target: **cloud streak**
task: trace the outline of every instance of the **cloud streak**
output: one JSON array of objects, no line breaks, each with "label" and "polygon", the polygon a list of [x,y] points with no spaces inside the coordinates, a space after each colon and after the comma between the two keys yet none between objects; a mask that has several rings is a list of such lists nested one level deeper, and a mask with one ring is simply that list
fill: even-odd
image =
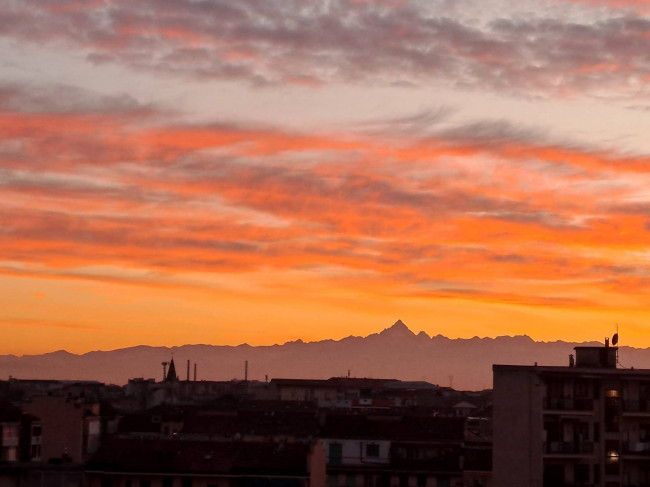
[{"label": "cloud streak", "polygon": [[[650,246],[648,207],[644,198],[650,158],[557,140],[541,132],[494,121],[456,122],[423,112],[337,132],[302,132],[235,123],[167,124],[152,106],[143,112],[137,102],[107,109],[104,99],[90,100],[71,110],[62,110],[55,102],[37,104],[39,89],[4,85],[3,92],[34,103],[6,105],[0,117],[5,136],[0,147],[0,217],[5,224],[0,232],[0,252],[8,262],[41,265],[43,277],[131,283],[148,286],[167,285],[159,275],[311,272],[329,283],[383,295],[388,287],[414,295],[448,297],[461,294],[472,299],[550,306],[596,306],[598,295],[637,297],[648,291],[650,263],[640,263],[637,256]],[[124,269],[123,277],[74,270],[99,266]],[[580,282],[580,291],[568,290],[562,296],[563,282]],[[4,267],[0,271],[15,275],[17,267]],[[346,272],[321,272],[328,267]]]},{"label": "cloud streak", "polygon": [[[588,8],[589,2],[578,2],[586,7],[585,20],[563,19],[559,14],[518,18],[494,17],[481,24],[451,17],[437,3],[390,3],[337,0],[329,2],[273,1],[171,1],[147,0],[136,2],[107,1],[95,3],[12,1],[2,3],[0,37],[40,43],[58,42],[83,52],[92,63],[110,63],[169,76],[189,77],[193,79],[246,81],[254,86],[303,85],[316,87],[338,82],[384,85],[427,85],[433,83],[530,96],[597,96],[607,92],[609,96],[629,97],[648,94],[646,79],[649,74],[650,20],[633,10],[622,10],[605,19],[593,20]],[[628,7],[647,8],[647,1],[625,2]],[[613,6],[622,6],[621,2],[609,2]]]}]

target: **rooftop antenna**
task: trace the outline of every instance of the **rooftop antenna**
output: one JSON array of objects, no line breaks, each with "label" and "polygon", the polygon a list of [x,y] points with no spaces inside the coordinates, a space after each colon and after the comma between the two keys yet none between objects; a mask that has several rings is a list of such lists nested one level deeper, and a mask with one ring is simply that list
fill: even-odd
[{"label": "rooftop antenna", "polygon": [[[612,338],[612,344],[613,346],[617,346],[619,339],[618,327],[618,323],[616,323],[616,331]],[[619,359],[618,349],[617,347],[616,354],[616,364],[622,366],[620,367],[624,367],[620,364]]]},{"label": "rooftop antenna", "polygon": [[170,362],[164,361],[162,362],[163,370],[163,382],[166,378],[167,372],[167,367],[169,363]]}]

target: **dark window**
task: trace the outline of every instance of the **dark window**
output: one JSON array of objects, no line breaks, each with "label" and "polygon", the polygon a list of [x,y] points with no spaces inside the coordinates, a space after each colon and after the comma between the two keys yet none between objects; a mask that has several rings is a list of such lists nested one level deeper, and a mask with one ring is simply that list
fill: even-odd
[{"label": "dark window", "polygon": [[342,464],[342,443],[329,443],[329,464],[336,466]]},{"label": "dark window", "polygon": [[32,436],[41,436],[42,432],[42,428],[41,425],[33,425],[32,428]]},{"label": "dark window", "polygon": [[31,445],[31,453],[30,458],[34,459],[35,458],[40,458],[41,456],[41,445],[37,444],[35,445]]},{"label": "dark window", "polygon": [[451,479],[448,477],[437,477],[436,480],[436,487],[451,487]]},{"label": "dark window", "polygon": [[192,478],[190,477],[183,477],[182,480],[182,487],[192,487]]},{"label": "dark window", "polygon": [[109,478],[103,477],[105,478],[102,478],[100,483],[101,487],[111,487],[111,479]]},{"label": "dark window", "polygon": [[367,444],[366,447],[366,456],[368,457],[372,457],[376,458],[379,457],[380,451],[379,445],[377,444]]},{"label": "dark window", "polygon": [[173,483],[173,478],[171,477],[163,477],[162,482],[163,487],[172,487]]},{"label": "dark window", "polygon": [[589,423],[585,422],[580,422],[576,424],[577,441],[579,442],[588,441],[590,437],[589,430],[590,430],[589,425]]},{"label": "dark window", "polygon": [[[606,394],[605,407],[605,430],[608,432],[619,432],[619,400],[617,396],[610,396]],[[618,391],[613,391],[606,391],[612,393],[618,393]]]},{"label": "dark window", "polygon": [[582,485],[587,485],[589,482],[589,464],[577,464],[574,469],[574,476],[575,484],[579,486]]},{"label": "dark window", "polygon": [[646,442],[650,441],[650,424],[646,423],[642,423],[644,424],[640,424],[639,429],[640,441],[642,442]]},{"label": "dark window", "polygon": [[564,398],[564,385],[562,381],[558,380],[550,380],[547,385],[547,391],[548,397],[555,398]]},{"label": "dark window", "polygon": [[140,487],[151,487],[151,481],[149,480],[141,480],[140,483]]},{"label": "dark window", "polygon": [[574,384],[574,396],[580,398],[585,398],[589,397],[588,392],[589,392],[588,381],[586,380],[576,380]]},{"label": "dark window", "polygon": [[543,487],[555,487],[560,486],[564,484],[564,465],[558,465],[550,464],[544,466],[543,477]]}]

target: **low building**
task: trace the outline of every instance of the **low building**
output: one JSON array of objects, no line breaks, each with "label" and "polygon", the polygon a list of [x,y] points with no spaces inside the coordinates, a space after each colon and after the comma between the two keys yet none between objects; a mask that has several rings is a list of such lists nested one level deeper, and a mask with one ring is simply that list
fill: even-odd
[{"label": "low building", "polygon": [[243,442],[234,441],[224,442],[170,439],[166,440],[140,439],[113,439],[106,442],[86,465],[87,487],[121,487],[128,486],[153,487],[326,487],[325,455],[318,444]]}]

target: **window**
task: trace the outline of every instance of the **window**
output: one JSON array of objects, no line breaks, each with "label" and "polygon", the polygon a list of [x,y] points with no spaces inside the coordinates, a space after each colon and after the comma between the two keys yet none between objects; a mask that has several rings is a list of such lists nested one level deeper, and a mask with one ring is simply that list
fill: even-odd
[{"label": "window", "polygon": [[564,385],[562,381],[558,380],[549,380],[547,386],[547,393],[548,397],[556,398],[560,398],[564,397]]},{"label": "window", "polygon": [[605,443],[605,473],[609,475],[617,475],[619,472],[619,454],[618,450],[619,446],[618,440],[607,440]]},{"label": "window", "polygon": [[380,448],[378,444],[367,444],[366,447],[366,455],[367,457],[378,458],[380,454]]},{"label": "window", "polygon": [[41,425],[33,425],[32,428],[32,436],[41,436],[42,432],[42,428]]},{"label": "window", "polygon": [[576,380],[574,384],[574,397],[579,398],[585,398],[589,397],[589,389],[587,380]]},{"label": "window", "polygon": [[342,465],[342,443],[329,443],[329,465]]},{"label": "window", "polygon": [[35,445],[31,445],[30,458],[32,460],[36,460],[40,459],[41,455],[41,445],[37,444]]},{"label": "window", "polygon": [[649,442],[650,440],[650,424],[648,423],[644,423],[639,425],[639,438],[641,442]]},{"label": "window", "polygon": [[574,483],[577,485],[586,485],[589,481],[589,464],[579,464],[574,466]]},{"label": "window", "polygon": [[165,487],[172,487],[173,483],[173,478],[171,477],[164,477],[162,480],[162,486]]}]

